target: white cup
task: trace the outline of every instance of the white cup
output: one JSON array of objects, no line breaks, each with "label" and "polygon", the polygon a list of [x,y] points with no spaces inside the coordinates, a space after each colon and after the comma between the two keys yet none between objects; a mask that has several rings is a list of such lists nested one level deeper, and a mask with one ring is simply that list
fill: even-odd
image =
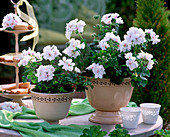
[{"label": "white cup", "polygon": [[143,122],[146,124],[155,124],[157,120],[159,113],[161,105],[153,103],[143,103],[141,104],[140,105],[140,106],[142,114]]},{"label": "white cup", "polygon": [[140,115],[141,111],[139,107],[122,107],[124,108],[120,108],[121,117],[122,117],[123,126],[124,128],[133,129],[137,128]]}]

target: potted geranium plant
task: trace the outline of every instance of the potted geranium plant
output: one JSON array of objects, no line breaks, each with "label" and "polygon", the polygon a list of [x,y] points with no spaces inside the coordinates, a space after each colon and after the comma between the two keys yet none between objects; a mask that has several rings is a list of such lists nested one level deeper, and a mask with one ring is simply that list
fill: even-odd
[{"label": "potted geranium plant", "polygon": [[72,59],[68,59],[62,55],[55,45],[49,45],[45,46],[42,53],[37,52],[33,51],[29,48],[28,50],[23,50],[22,53],[20,63],[19,61],[18,66],[24,66],[23,78],[23,82],[25,82],[29,79],[35,84],[35,88],[31,89],[31,94],[34,107],[36,114],[38,118],[43,119],[49,122],[50,123],[58,123],[60,119],[62,119],[66,117],[68,113],[73,96],[74,93],[76,89],[76,91],[80,91],[90,85],[91,85],[91,82],[85,77],[80,75],[80,71],[78,67],[76,67],[76,62],[73,62]]},{"label": "potted geranium plant", "polygon": [[[140,28],[132,27],[128,30],[124,36],[124,40],[121,40],[118,34],[118,30],[119,24],[123,24],[123,20],[118,13],[112,13],[104,15],[102,18],[99,15],[93,17],[100,22],[94,26],[100,32],[92,34],[93,39],[94,37],[93,43],[87,44],[85,39],[83,39],[82,34],[85,26],[85,22],[77,19],[73,20],[66,24],[66,31],[65,35],[69,40],[67,47],[63,52],[70,58],[75,62],[79,62],[78,67],[82,73],[81,75],[84,76],[94,78],[90,80],[95,88],[89,88],[86,92],[90,103],[97,111],[91,116],[89,120],[93,122],[107,124],[118,124],[122,122],[120,115],[120,108],[126,106],[130,100],[132,93],[134,85],[145,87],[148,81],[146,77],[150,77],[150,71],[156,62],[152,55],[146,52],[145,53],[147,43],[152,42],[152,44],[156,44],[161,41],[157,38],[160,37],[151,29],[147,29],[144,31]],[[75,39],[71,37],[72,34],[76,34],[80,36],[80,41]],[[77,46],[77,42],[78,44],[82,44],[82,46]]]}]

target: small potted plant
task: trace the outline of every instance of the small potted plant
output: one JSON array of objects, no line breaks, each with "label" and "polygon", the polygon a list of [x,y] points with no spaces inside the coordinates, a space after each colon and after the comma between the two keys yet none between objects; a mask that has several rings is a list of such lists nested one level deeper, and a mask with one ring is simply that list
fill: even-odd
[{"label": "small potted plant", "polygon": [[[122,123],[120,112],[120,108],[126,106],[130,100],[132,93],[134,85],[145,87],[148,81],[147,77],[150,77],[150,71],[153,67],[153,65],[157,63],[151,54],[146,52],[146,48],[148,43],[157,44],[160,40],[158,35],[151,29],[142,30],[141,28],[132,27],[127,31],[122,40],[118,34],[118,29],[120,24],[123,24],[123,20],[118,13],[110,13],[105,15],[101,18],[100,16],[94,16],[95,20],[99,20],[99,23],[94,26],[99,32],[92,34],[93,42],[88,45],[86,41],[82,36],[83,30],[84,30],[85,22],[77,19],[73,20],[66,24],[66,31],[65,35],[69,41],[66,48],[63,52],[65,53],[67,57],[72,59],[74,61],[80,62],[78,67],[82,73],[81,75],[87,77],[92,78],[91,81],[94,87],[95,88],[89,88],[86,91],[87,96],[90,103],[97,111],[88,119],[92,122],[107,124],[118,124]],[[79,35],[81,40],[77,40],[71,37],[73,33]],[[76,44],[81,43],[81,47]]]},{"label": "small potted plant", "polygon": [[23,79],[24,83],[25,82],[29,79],[35,84],[35,88],[31,89],[31,94],[34,107],[37,117],[41,119],[45,120],[52,124],[54,123],[58,123],[60,119],[62,119],[66,117],[68,113],[75,90],[80,91],[90,85],[91,83],[89,79],[85,77],[80,75],[80,71],[78,67],[76,67],[77,63],[72,61],[72,59],[68,59],[62,55],[55,45],[49,45],[45,47],[44,46],[43,53],[41,53],[33,51],[29,48],[28,50],[23,50],[22,53],[20,63],[19,61],[18,66],[24,66]]}]

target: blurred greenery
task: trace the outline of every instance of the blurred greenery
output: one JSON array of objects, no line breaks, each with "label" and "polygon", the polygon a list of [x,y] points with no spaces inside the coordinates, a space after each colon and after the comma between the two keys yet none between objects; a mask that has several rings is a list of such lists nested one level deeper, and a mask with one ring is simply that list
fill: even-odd
[{"label": "blurred greenery", "polygon": [[151,76],[149,79],[148,85],[144,88],[134,88],[133,96],[132,97],[132,101],[136,102],[138,104],[145,102],[152,102],[156,103],[161,104],[161,109],[160,114],[162,117],[164,121],[164,128],[168,128],[170,121],[170,89],[169,91],[170,85],[170,67],[169,63],[170,59],[170,27],[169,18],[170,12],[164,4],[165,4],[163,0],[150,0],[148,3],[148,0],[137,0],[137,11],[136,16],[134,20],[134,25],[143,29],[148,29],[153,28],[154,31],[159,35],[160,43],[157,44],[153,46],[154,45],[148,45],[147,47],[147,51],[152,54],[153,54],[154,58],[158,61],[158,64],[154,66],[154,67],[151,72]]}]

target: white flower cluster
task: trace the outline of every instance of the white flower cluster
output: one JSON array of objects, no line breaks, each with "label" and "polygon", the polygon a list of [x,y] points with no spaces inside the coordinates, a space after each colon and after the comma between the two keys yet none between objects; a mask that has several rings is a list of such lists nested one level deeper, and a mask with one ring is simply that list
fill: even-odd
[{"label": "white flower cluster", "polygon": [[61,60],[60,59],[58,65],[60,66],[64,66],[61,68],[67,71],[73,71],[73,67],[75,66],[75,63],[72,62],[72,59],[66,59],[66,57],[62,57],[64,58]]},{"label": "white flower cluster", "polygon": [[106,41],[112,40],[120,44],[121,42],[120,37],[113,34],[113,32],[107,32],[105,36],[99,43],[98,48],[99,46],[102,50],[106,50],[109,46],[110,48],[110,45],[106,43],[108,42]]},{"label": "white flower cluster", "polygon": [[42,55],[45,60],[51,60],[49,61],[53,60],[60,55],[62,55],[57,48],[57,46],[53,45],[52,46],[48,45],[47,46],[43,48],[43,52]]},{"label": "white flower cluster", "polygon": [[151,34],[150,35],[152,43],[152,44],[156,44],[161,41],[160,40],[159,38],[158,40],[159,35],[155,35],[157,34],[152,30],[154,29],[145,29],[145,33]]},{"label": "white flower cluster", "polygon": [[54,74],[53,74],[55,70],[53,66],[51,65],[43,65],[45,66],[41,65],[40,65],[38,69],[35,71],[37,71],[36,75],[38,78],[38,82],[43,81],[48,81],[53,79]]},{"label": "white flower cluster", "polygon": [[74,68],[75,64],[75,63],[72,62],[72,59],[68,59],[65,57],[64,56],[62,60],[59,60],[58,66],[64,66],[61,68],[67,71],[73,71],[73,69],[76,71],[74,72],[81,73],[80,69],[76,67]]},{"label": "white flower cluster", "polygon": [[85,22],[81,20],[79,22],[78,19],[74,19],[76,20],[73,20],[66,24],[66,30],[65,35],[67,39],[70,39],[72,32],[77,30],[79,32],[83,32],[84,28],[84,26],[87,24]]},{"label": "white flower cluster", "polygon": [[[142,59],[147,60],[147,69],[151,70],[153,67],[154,63],[153,59],[152,61],[153,55],[152,54],[146,53],[142,51],[138,54],[137,59]],[[137,62],[135,57],[132,56],[132,53],[128,52],[130,53],[126,53],[125,56],[125,58],[129,60],[126,61],[126,66],[128,66],[131,71],[136,68],[138,67],[138,62]]]},{"label": "white flower cluster", "polygon": [[22,110],[18,103],[10,102],[4,102],[2,106],[3,111],[4,110],[7,110],[13,112],[22,112]]},{"label": "white flower cluster", "polygon": [[28,48],[27,52],[26,50],[21,51],[23,52],[22,53],[20,61],[18,64],[19,68],[21,66],[26,66],[27,65],[29,61],[34,62],[40,60],[42,60],[42,56],[41,56],[40,52],[36,52],[31,50],[31,48]]},{"label": "white flower cluster", "polygon": [[103,18],[102,16],[101,22],[103,22],[108,25],[111,24],[112,24],[112,19],[114,19],[117,24],[123,24],[124,23],[121,17],[120,18],[118,13],[110,13],[108,14],[103,15]]},{"label": "white flower cluster", "polygon": [[153,56],[153,55],[148,53],[144,53],[142,50],[141,53],[138,54],[137,58],[140,59],[146,59],[148,62],[147,67],[150,71],[153,67],[154,61],[152,60]]},{"label": "white flower cluster", "polygon": [[84,41],[81,45],[79,40],[75,40],[73,37],[71,40],[70,38],[69,45],[63,52],[64,53],[70,57],[74,57],[75,58],[80,55],[81,51],[80,53],[80,50],[77,49],[84,49],[85,47]]},{"label": "white flower cluster", "polygon": [[128,59],[126,62],[126,66],[129,67],[129,68],[131,71],[136,68],[138,67],[138,62],[136,61],[136,57],[134,57],[133,58],[132,53],[126,53],[125,56],[126,59]]},{"label": "white flower cluster", "polygon": [[119,51],[120,49],[120,52],[124,52],[132,50],[131,49],[131,45],[125,40],[121,42],[118,48]]},{"label": "white flower cluster", "polygon": [[95,78],[99,78],[102,79],[104,74],[106,74],[105,71],[104,67],[102,66],[104,65],[100,65],[97,63],[98,64],[94,63],[92,64],[88,67],[85,69],[91,70],[93,70],[91,71],[95,74]]},{"label": "white flower cluster", "polygon": [[125,34],[124,36],[124,40],[125,38],[126,42],[132,45],[139,45],[145,42],[146,42],[145,36],[145,32],[140,28],[133,27],[129,28],[129,29],[126,36]]},{"label": "white flower cluster", "polygon": [[6,29],[7,27],[11,27],[13,29],[14,26],[20,23],[22,23],[22,21],[19,17],[18,15],[17,17],[17,15],[13,13],[11,13],[7,14],[4,18],[2,23],[3,29]]}]

